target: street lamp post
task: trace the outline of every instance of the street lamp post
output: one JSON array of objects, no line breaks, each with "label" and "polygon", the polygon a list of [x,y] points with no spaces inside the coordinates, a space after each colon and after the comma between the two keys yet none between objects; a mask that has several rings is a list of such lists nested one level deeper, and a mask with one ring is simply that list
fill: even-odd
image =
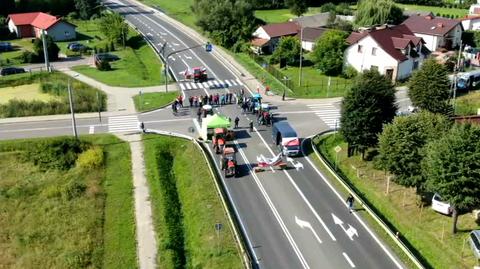
[{"label": "street lamp post", "polygon": [[72,119],[72,125],[73,133],[76,139],[78,139],[78,137],[76,125],[76,121],[74,111],[74,107],[72,89],[71,82],[71,78],[69,78],[68,81],[68,87],[67,85],[69,100],[70,108]]},{"label": "street lamp post", "polygon": [[283,101],[285,101],[286,89],[287,85],[286,87],[286,84],[289,79],[287,76],[284,76],[282,80],[283,80],[285,81],[283,89],[282,100]]},{"label": "street lamp post", "polygon": [[303,27],[301,28],[300,41],[300,51],[299,68],[299,85],[297,86],[301,87],[302,81],[302,69],[303,47]]},{"label": "street lamp post", "polygon": [[42,39],[43,49],[44,55],[45,67],[48,73],[49,71],[50,73],[50,65],[48,56],[48,52],[46,39],[46,35],[45,30],[42,30]]}]

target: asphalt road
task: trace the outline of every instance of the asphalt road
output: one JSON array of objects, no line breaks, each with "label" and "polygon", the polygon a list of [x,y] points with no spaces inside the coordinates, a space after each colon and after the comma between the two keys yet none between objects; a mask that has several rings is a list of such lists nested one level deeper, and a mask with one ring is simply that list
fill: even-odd
[{"label": "asphalt road", "polygon": [[[336,192],[314,166],[308,157],[299,157],[295,160],[303,165],[303,169],[276,170],[254,173],[252,167],[260,153],[269,158],[277,153],[272,144],[270,127],[258,126],[254,132],[250,132],[245,128],[250,120],[255,118],[251,115],[242,115],[240,110],[235,104],[216,108],[218,112],[231,118],[240,117],[240,128],[236,133],[240,175],[235,178],[224,179],[225,186],[239,215],[239,222],[244,231],[256,265],[261,268],[402,268],[403,266],[387,247],[370,230],[356,213],[349,213],[343,197]],[[179,82],[181,88],[186,96],[234,91],[242,87],[241,82],[229,69],[205,51],[203,47],[198,48],[173,55],[169,60],[171,72]],[[147,129],[165,130],[195,136],[199,128],[196,119],[195,110],[187,107],[174,116],[169,108],[143,114],[111,117],[100,122],[98,118],[81,119],[77,121],[79,134],[85,134],[112,132],[136,132],[139,121],[143,121]],[[168,51],[176,51],[197,45],[184,31],[169,24],[160,12],[139,6],[136,2],[122,0],[106,2],[109,7],[121,13],[159,49],[167,41]],[[339,105],[338,101],[320,101],[309,105],[283,102],[278,104],[271,104],[277,119],[288,119],[303,138],[335,126]],[[59,120],[55,121],[0,124],[0,139],[52,136],[72,133],[71,120]],[[214,88],[209,84],[195,85],[188,81],[183,81],[180,72],[193,66],[206,66]],[[217,86],[226,83],[230,84],[228,88]]]}]

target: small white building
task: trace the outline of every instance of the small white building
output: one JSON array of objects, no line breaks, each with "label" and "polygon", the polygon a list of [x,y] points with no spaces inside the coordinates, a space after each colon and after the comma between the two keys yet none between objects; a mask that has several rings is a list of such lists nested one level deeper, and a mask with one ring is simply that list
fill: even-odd
[{"label": "small white building", "polygon": [[61,19],[51,15],[41,12],[32,12],[28,13],[20,13],[8,15],[8,27],[11,33],[15,33],[18,38],[33,37],[41,38],[42,30],[55,41],[71,40],[76,39],[76,26]]},{"label": "small white building", "polygon": [[465,18],[461,19],[462,26],[465,31],[470,30],[479,30],[480,28],[480,15],[469,15]]},{"label": "small white building", "polygon": [[432,15],[422,16],[418,16],[412,15],[401,24],[406,25],[417,37],[421,37],[425,42],[426,47],[431,51],[435,51],[440,48],[443,48],[449,50],[456,48],[460,46],[463,29],[462,23],[458,20],[436,17]]},{"label": "small white building", "polygon": [[274,51],[281,37],[292,36],[297,35],[300,31],[299,25],[295,22],[287,22],[283,23],[279,23],[269,24],[258,27],[254,33],[252,34],[253,38],[251,41],[251,48],[257,53],[261,54],[266,53],[270,53]]},{"label": "small white building", "polygon": [[403,24],[398,26],[384,26],[359,32],[354,32],[346,39],[349,46],[345,51],[344,58],[344,65],[353,67],[359,72],[371,69],[377,69],[380,73],[385,75],[393,80],[401,80],[409,77],[414,70],[420,67],[424,60],[430,52],[424,45],[425,43],[421,38],[417,37]]},{"label": "small white building", "polygon": [[480,0],[477,0],[477,3],[476,4],[472,4],[469,9],[469,14],[472,15],[480,15]]},{"label": "small white building", "polygon": [[302,29],[298,35],[299,39],[301,38],[301,44],[303,49],[307,51],[313,51],[314,48],[317,40],[329,29],[323,28],[318,28],[306,27]]}]

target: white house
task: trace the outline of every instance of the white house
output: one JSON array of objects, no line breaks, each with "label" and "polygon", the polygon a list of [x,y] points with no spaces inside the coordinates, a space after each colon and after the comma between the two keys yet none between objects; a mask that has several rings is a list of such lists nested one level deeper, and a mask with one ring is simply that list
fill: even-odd
[{"label": "white house", "polygon": [[299,25],[295,22],[286,22],[284,23],[279,23],[269,24],[258,27],[254,33],[252,34],[253,38],[251,41],[251,48],[257,53],[270,53],[274,51],[281,37],[290,36],[294,36],[298,34],[300,30]]},{"label": "white house", "polygon": [[461,20],[462,26],[465,31],[470,30],[479,30],[480,28],[480,15],[469,15],[462,19]]},{"label": "white house", "polygon": [[318,28],[306,27],[302,29],[298,35],[299,39],[301,39],[301,44],[303,49],[307,51],[311,51],[314,49],[316,41],[329,29],[323,28]]},{"label": "white house", "polygon": [[31,12],[29,13],[20,13],[8,15],[8,27],[11,32],[16,34],[18,38],[33,37],[40,37],[43,31],[45,31],[47,35],[52,37],[54,41],[59,41],[76,39],[76,26],[51,15],[41,12]]},{"label": "white house", "polygon": [[439,48],[443,48],[450,50],[459,46],[461,42],[462,31],[464,30],[462,24],[459,20],[449,19],[430,15],[424,16],[417,16],[413,15],[406,19],[402,24],[407,26],[417,37],[421,37],[425,42],[426,47],[431,51],[435,51]]},{"label": "white house", "polygon": [[477,0],[477,3],[470,6],[469,10],[469,14],[472,15],[479,15],[480,13],[480,0]]},{"label": "white house", "polygon": [[392,26],[384,26],[374,29],[351,33],[347,40],[349,46],[346,50],[344,56],[344,65],[353,67],[360,72],[371,69],[377,69],[380,73],[385,75],[393,80],[401,80],[410,76],[412,72],[419,67],[430,52],[424,45],[425,43],[421,38],[417,37],[404,25]]}]

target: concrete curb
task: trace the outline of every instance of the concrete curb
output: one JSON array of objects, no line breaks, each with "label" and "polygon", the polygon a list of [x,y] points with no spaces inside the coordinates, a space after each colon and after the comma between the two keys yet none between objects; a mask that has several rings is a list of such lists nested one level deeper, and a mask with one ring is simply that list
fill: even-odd
[{"label": "concrete curb", "polygon": [[327,130],[311,137],[311,146],[315,154],[322,163],[327,169],[330,173],[349,193],[353,195],[356,200],[360,202],[361,205],[366,211],[389,236],[412,262],[414,264],[420,269],[424,269],[424,266],[412,252],[403,242],[401,239],[396,236],[394,232],[364,201],[348,184],[344,179],[335,172],[331,165],[323,156],[317,149],[313,142],[314,138],[323,136],[329,133],[335,132],[331,130]]},{"label": "concrete curb", "polygon": [[[147,129],[145,133],[150,133],[181,138],[186,139],[191,141],[199,148],[202,153],[204,158],[208,165],[211,176],[215,179],[214,182],[216,189],[230,224],[230,227],[233,232],[236,244],[242,257],[244,268],[251,269],[252,267],[252,262],[250,252],[254,250],[250,244],[248,252],[244,244],[246,241],[249,245],[248,240],[244,240],[246,231],[242,225],[240,225],[241,232],[240,233],[237,221],[239,219],[239,215],[231,200],[229,195],[226,195],[226,187],[223,181],[218,166],[213,161],[212,153],[206,149],[203,143],[190,136],[177,133],[152,129]],[[230,211],[233,211],[236,220],[235,221]],[[215,166],[215,172],[212,167]],[[208,156],[206,152],[206,151],[208,151]],[[221,182],[220,186],[219,180]],[[225,200],[228,199],[228,202]]]}]

